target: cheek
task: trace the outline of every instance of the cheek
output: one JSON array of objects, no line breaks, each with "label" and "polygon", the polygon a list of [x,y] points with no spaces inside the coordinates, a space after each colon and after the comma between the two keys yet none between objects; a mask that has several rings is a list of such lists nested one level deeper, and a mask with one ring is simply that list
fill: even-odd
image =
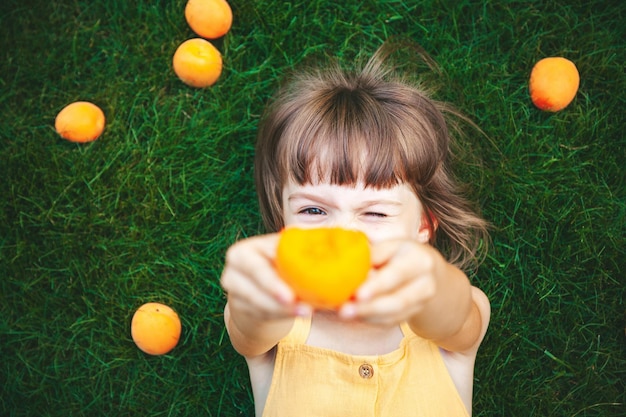
[{"label": "cheek", "polygon": [[416,239],[418,234],[416,228],[409,229],[405,224],[394,224],[390,225],[386,225],[367,227],[364,231],[372,243],[377,243],[388,240],[401,239]]},{"label": "cheek", "polygon": [[[290,212],[289,208],[289,202],[285,200],[287,199],[283,199],[281,208],[280,208],[282,216],[283,224],[285,227],[293,223],[294,215]],[[285,190],[283,190],[283,197],[285,194]]]},{"label": "cheek", "polygon": [[428,240],[427,237],[424,241],[424,237],[425,231],[429,230],[428,223],[420,213],[416,213],[407,216],[408,218],[404,221],[406,235],[403,237],[419,241],[425,244]]},{"label": "cheek", "polygon": [[293,225],[295,222],[295,217],[285,210],[283,210],[283,222],[285,227],[288,226]]}]

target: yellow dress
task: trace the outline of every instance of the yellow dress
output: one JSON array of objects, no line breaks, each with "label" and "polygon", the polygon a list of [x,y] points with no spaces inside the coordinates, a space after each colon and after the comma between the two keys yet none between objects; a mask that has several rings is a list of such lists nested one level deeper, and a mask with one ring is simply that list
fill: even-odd
[{"label": "yellow dress", "polygon": [[344,417],[348,416],[405,417],[413,416],[442,417],[468,417],[468,413],[447,370],[438,347],[431,342],[415,335],[406,324],[402,326],[404,337],[398,349],[386,354],[377,356],[354,356],[327,349],[305,345],[311,325],[311,319],[297,318],[291,332],[278,344],[272,382],[262,417]]}]

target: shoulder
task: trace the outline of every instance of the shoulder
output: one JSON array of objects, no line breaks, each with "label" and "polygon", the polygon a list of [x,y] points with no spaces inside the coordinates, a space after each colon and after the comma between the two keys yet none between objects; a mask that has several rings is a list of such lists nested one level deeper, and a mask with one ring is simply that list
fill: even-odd
[{"label": "shoulder", "polygon": [[472,287],[473,310],[478,312],[480,329],[477,340],[467,349],[454,352],[440,348],[441,355],[450,376],[456,387],[459,394],[467,409],[471,416],[473,385],[473,376],[475,363],[478,350],[486,334],[490,319],[491,313],[490,303],[488,297],[478,288]]}]

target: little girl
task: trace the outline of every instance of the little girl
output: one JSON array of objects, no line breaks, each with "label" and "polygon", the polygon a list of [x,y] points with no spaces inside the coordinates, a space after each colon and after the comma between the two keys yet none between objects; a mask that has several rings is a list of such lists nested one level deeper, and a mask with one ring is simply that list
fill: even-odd
[{"label": "little girl", "polygon": [[[239,241],[228,250],[221,281],[228,298],[223,316],[232,344],[248,363],[257,417],[406,416],[471,416],[474,361],[490,319],[490,304],[484,293],[471,285],[462,269],[477,258],[477,252],[486,240],[486,224],[459,193],[450,172],[448,157],[451,140],[444,115],[450,111],[445,105],[429,98],[417,85],[407,81],[385,65],[390,49],[384,45],[359,72],[344,71],[337,65],[299,75],[284,87],[268,109],[259,130],[255,167],[255,174],[262,217],[272,233]],[[372,268],[367,280],[350,301],[335,311],[318,311],[300,301],[276,273],[274,262],[279,230],[287,226],[310,227],[340,227],[364,231],[371,242]]]}]

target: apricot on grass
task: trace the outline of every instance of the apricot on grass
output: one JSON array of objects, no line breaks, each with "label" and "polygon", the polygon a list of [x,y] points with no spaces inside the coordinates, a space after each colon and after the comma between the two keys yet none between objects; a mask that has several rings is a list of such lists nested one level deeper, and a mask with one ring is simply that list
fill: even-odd
[{"label": "apricot on grass", "polygon": [[285,229],[281,232],[276,255],[276,267],[279,275],[293,290],[298,298],[318,308],[336,309],[350,299],[357,289],[365,280],[371,267],[371,259],[369,241],[363,232],[338,228],[322,228],[304,229],[292,227]]},{"label": "apricot on grass", "polygon": [[540,109],[545,111],[556,112],[561,110],[568,106],[575,97],[579,87],[580,79],[578,70],[573,62],[563,57],[548,57],[540,60],[535,64],[530,74],[529,87],[530,96],[534,105]]},{"label": "apricot on grass", "polygon": [[189,0],[186,5],[185,10],[185,17],[188,24],[195,33],[203,38],[212,39],[218,38],[223,36],[231,29],[233,17],[231,8],[227,1],[223,0]]},{"label": "apricot on grass", "polygon": [[55,119],[55,129],[60,136],[65,139],[74,142],[82,143],[94,141],[102,134],[105,126],[105,116],[102,110],[93,103],[85,101],[78,101],[69,104],[58,113]]},{"label": "apricot on grass", "polygon": [[214,84],[221,75],[223,63],[221,53],[209,42],[204,39],[198,38],[194,38],[185,41],[179,45],[173,57],[173,69],[177,76],[186,84],[193,87],[200,88],[208,87]]},{"label": "apricot on grass", "polygon": [[173,349],[178,343],[181,333],[181,323],[178,314],[170,307],[161,303],[149,302],[139,307],[134,314],[131,323],[131,335],[133,340],[139,349],[148,354],[153,355],[162,355],[167,353]]}]

